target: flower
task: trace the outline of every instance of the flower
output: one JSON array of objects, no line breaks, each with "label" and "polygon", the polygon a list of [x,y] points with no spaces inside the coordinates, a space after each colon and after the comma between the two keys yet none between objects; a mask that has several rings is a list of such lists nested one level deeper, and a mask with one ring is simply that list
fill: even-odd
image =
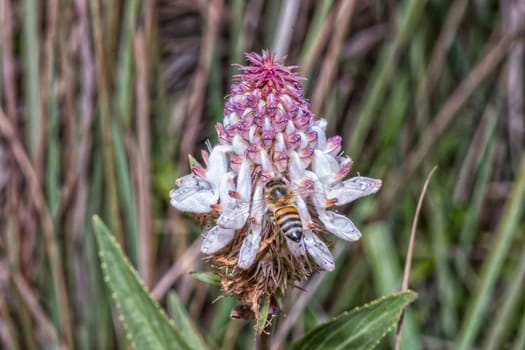
[{"label": "flower", "polygon": [[[224,121],[216,125],[219,144],[202,153],[206,168],[190,157],[192,173],[176,180],[177,188],[170,192],[171,205],[180,210],[205,215],[211,227],[205,233],[201,248],[216,273],[221,277],[222,287],[227,293],[237,295],[241,306],[232,312],[232,317],[247,314],[258,319],[262,300],[268,300],[274,306],[278,297],[284,293],[288,285],[307,278],[311,273],[322,270],[332,271],[335,266],[327,238],[327,231],[346,241],[355,241],[362,235],[350,219],[333,211],[332,207],[346,204],[378,191],[382,184],[380,180],[359,176],[345,180],[353,161],[342,153],[342,140],[340,136],[327,137],[325,132],[327,123],[326,119],[316,119],[304,97],[299,77],[294,73],[295,67],[285,66],[266,50],[260,55],[253,53],[246,54],[249,66],[238,66],[242,73],[235,76],[224,110]],[[287,202],[287,217],[281,216],[275,209],[279,204],[271,202],[268,185],[271,179],[278,187],[275,194]],[[291,236],[284,232],[290,224],[290,217],[294,217],[294,232]],[[278,311],[278,306],[271,309]]]}]

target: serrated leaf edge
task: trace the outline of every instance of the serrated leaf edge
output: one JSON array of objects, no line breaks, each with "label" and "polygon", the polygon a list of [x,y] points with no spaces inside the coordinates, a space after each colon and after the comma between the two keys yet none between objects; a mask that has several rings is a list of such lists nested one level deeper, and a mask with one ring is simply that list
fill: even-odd
[{"label": "serrated leaf edge", "polygon": [[[348,317],[357,312],[369,308],[378,303],[382,302],[387,299],[394,298],[404,294],[413,296],[413,298],[406,303],[405,307],[414,301],[417,297],[417,293],[411,290],[406,290],[386,295],[388,296],[382,296],[376,299],[369,303],[362,305],[356,307],[349,311],[346,311],[340,314],[326,322],[324,324],[336,321],[344,317]],[[392,330],[394,326],[399,320],[401,313],[401,311],[398,316],[381,336],[377,340],[369,349],[375,348],[386,335]],[[307,337],[311,334],[316,331],[317,328],[315,328],[303,336],[303,338]],[[293,344],[291,349],[297,349]],[[300,339],[298,342],[302,341]]]},{"label": "serrated leaf edge", "polygon": [[[129,326],[129,322],[122,311],[122,307],[117,298],[114,287],[115,285],[111,279],[108,272],[106,263],[103,257],[104,254],[101,248],[99,247],[98,251],[105,282],[111,290],[111,296],[114,301],[119,313],[118,317],[124,328],[127,339],[131,342],[134,349],[138,349],[137,344]],[[105,234],[111,244],[121,252],[124,259],[124,266],[134,275],[142,289],[151,300],[157,310],[168,323],[176,334],[182,339],[183,339],[178,328],[173,321],[166,314],[160,306],[150,295],[142,280],[135,269],[132,267],[127,258],[123,253],[120,246],[113,235]],[[93,225],[101,227],[108,231],[109,230],[98,215],[94,215],[92,219]],[[100,235],[97,231],[95,227],[95,235]],[[188,345],[187,349],[191,349]]]},{"label": "serrated leaf edge", "polygon": [[398,292],[385,296],[383,296],[373,301],[372,302],[356,308],[350,311],[351,313],[356,309],[363,309],[368,308],[379,302],[383,301],[388,298],[393,298],[403,294],[411,295],[414,297],[411,301],[410,299],[401,310],[398,315],[393,321],[387,328],[385,332],[378,337],[376,341],[368,350],[373,350],[383,339],[386,335],[392,331],[395,326],[399,321],[404,309],[412,302],[417,299],[417,293],[411,290],[402,291]]}]

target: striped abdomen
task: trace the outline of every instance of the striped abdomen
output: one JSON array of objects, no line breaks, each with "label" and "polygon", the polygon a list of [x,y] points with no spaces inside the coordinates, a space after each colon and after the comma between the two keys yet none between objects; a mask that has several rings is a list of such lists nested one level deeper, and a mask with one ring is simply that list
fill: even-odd
[{"label": "striped abdomen", "polygon": [[274,210],[274,216],[281,230],[285,235],[288,238],[298,243],[301,240],[303,231],[301,218],[296,207],[292,206],[282,206],[284,207],[279,207]]}]

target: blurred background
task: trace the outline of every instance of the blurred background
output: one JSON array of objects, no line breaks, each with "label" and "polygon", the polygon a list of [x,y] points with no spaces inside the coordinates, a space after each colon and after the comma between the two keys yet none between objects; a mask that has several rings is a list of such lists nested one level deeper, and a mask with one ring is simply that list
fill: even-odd
[{"label": "blurred background", "polygon": [[[101,274],[91,223],[92,214],[98,214],[107,223],[155,297],[170,312],[170,293],[176,292],[203,335],[220,349],[252,349],[254,322],[229,320],[234,298],[217,299],[220,289],[192,279],[190,271],[208,271],[199,252],[201,230],[199,221],[168,206],[168,193],[177,177],[188,173],[188,153],[199,159],[206,140],[216,143],[215,123],[222,121],[223,104],[236,69],[233,63],[244,63],[243,52],[271,49],[289,65],[297,65],[313,112],[329,121],[327,135],[341,134],[345,151],[355,162],[351,173],[384,179],[381,192],[342,209],[360,228],[364,237],[353,244],[335,243],[337,271],[315,275],[300,289],[290,289],[285,304],[287,316],[274,321],[272,348],[282,348],[317,324],[354,307],[400,289],[407,247],[419,195],[431,168],[437,166],[421,208],[409,286],[420,294],[405,318],[403,349],[525,349],[525,222],[523,212],[525,193],[524,42],[525,2],[517,0],[487,1],[474,0],[326,1],[270,0],[155,0],[0,0],[0,347],[8,349],[120,349],[129,347]],[[387,337],[378,348],[392,348],[393,338]]]}]

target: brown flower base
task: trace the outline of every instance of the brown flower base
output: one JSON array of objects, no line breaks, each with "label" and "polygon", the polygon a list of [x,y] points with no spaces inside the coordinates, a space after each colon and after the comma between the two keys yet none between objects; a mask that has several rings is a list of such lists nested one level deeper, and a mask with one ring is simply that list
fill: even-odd
[{"label": "brown flower base", "polygon": [[308,255],[294,256],[290,253],[286,242],[286,238],[272,218],[266,217],[269,223],[262,226],[266,228],[263,234],[255,264],[249,270],[244,270],[237,267],[238,256],[244,239],[248,232],[249,225],[240,230],[231,244],[218,254],[204,258],[210,263],[213,270],[221,279],[222,289],[229,295],[236,295],[239,299],[239,304],[232,312],[232,318],[251,319],[261,320],[261,309],[263,300],[270,300],[270,314],[276,314],[282,311],[278,301],[285,293],[287,288],[307,279],[311,274],[320,270],[316,264],[309,259]]}]

